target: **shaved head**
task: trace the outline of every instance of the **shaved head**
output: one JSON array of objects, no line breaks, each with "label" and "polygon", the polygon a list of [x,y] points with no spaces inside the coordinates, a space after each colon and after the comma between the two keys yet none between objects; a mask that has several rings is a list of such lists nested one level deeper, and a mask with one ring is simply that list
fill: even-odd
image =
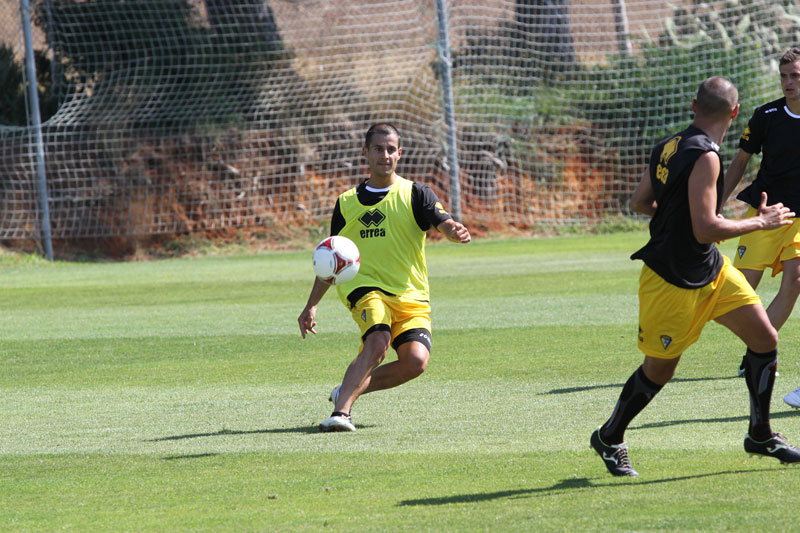
[{"label": "shaved head", "polygon": [[712,77],[703,81],[699,87],[696,99],[697,114],[710,117],[723,117],[730,116],[736,107],[738,100],[738,91],[732,82],[722,77]]}]

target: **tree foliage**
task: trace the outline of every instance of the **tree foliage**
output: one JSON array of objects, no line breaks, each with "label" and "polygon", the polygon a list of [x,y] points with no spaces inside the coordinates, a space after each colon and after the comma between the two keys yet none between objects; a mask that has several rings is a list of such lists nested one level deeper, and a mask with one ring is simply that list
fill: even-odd
[{"label": "tree foliage", "polygon": [[[23,74],[23,65],[16,60],[14,50],[3,44],[0,48],[0,126],[24,126],[29,123],[26,106],[25,81]],[[35,58],[37,77],[38,96],[40,107],[41,120],[44,121],[54,114],[57,108],[57,102],[53,96],[51,89],[52,85],[50,77],[49,61],[42,52],[36,51]]]},{"label": "tree foliage", "polygon": [[132,127],[163,127],[187,116],[199,121],[229,120],[247,114],[259,85],[259,81],[277,60],[287,57],[271,11],[262,1],[246,0],[208,2],[208,22],[201,20],[198,12],[188,0],[45,0],[36,5],[35,21],[43,29],[56,59],[59,73],[65,82],[58,85],[101,105],[116,105],[128,109]]}]

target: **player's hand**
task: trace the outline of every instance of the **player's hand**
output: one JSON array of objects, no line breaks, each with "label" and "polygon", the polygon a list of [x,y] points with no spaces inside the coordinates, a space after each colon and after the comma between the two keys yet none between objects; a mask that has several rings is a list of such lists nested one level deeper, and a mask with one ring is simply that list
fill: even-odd
[{"label": "player's hand", "polygon": [[306,307],[298,318],[298,321],[302,338],[305,338],[308,332],[316,334],[315,326],[316,326],[315,318],[316,310],[316,306]]},{"label": "player's hand", "polygon": [[767,192],[762,192],[758,215],[764,219],[766,225],[765,229],[772,229],[786,225],[790,225],[794,222],[790,219],[796,216],[789,208],[784,206],[781,202],[767,206]]},{"label": "player's hand", "polygon": [[471,236],[467,228],[463,224],[456,222],[451,229],[451,235],[450,239],[454,242],[467,243],[471,241]]}]

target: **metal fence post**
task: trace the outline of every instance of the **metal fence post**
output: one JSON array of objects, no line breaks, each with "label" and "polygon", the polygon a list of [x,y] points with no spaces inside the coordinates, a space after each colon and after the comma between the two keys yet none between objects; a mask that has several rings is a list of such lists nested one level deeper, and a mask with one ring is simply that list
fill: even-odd
[{"label": "metal fence post", "polygon": [[29,0],[21,0],[20,6],[21,10],[25,48],[27,83],[31,119],[35,137],[37,180],[41,216],[40,221],[42,233],[42,239],[46,257],[49,261],[53,259],[53,253],[49,207],[49,202],[45,168],[44,144],[43,140],[34,54],[31,26],[31,12]]},{"label": "metal fence post", "polygon": [[438,46],[443,87],[445,120],[448,131],[447,143],[448,147],[448,162],[450,173],[450,187],[451,191],[450,208],[453,217],[457,220],[461,220],[461,194],[459,176],[456,127],[455,123],[452,84],[452,64],[448,38],[447,19],[445,0],[437,0],[437,6],[439,41]]}]

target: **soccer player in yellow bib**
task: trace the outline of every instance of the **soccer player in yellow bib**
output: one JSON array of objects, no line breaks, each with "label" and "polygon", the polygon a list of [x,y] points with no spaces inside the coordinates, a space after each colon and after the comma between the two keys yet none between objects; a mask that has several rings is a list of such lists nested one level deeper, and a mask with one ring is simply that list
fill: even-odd
[{"label": "soccer player in yellow bib", "polygon": [[[319,425],[320,432],[355,431],[350,413],[352,404],[361,395],[398,386],[422,374],[428,363],[431,347],[431,331],[429,290],[425,252],[426,230],[434,227],[452,242],[467,243],[472,239],[468,229],[447,213],[433,191],[425,185],[407,180],[395,172],[402,152],[398,130],[390,123],[378,123],[367,129],[363,152],[369,168],[369,179],[338,196],[331,220],[331,234],[349,237],[359,248],[361,259],[360,270],[351,282],[336,286],[339,297],[350,310],[361,331],[361,349],[346,371],[341,385],[334,387],[329,398],[334,404],[333,414]],[[307,304],[297,320],[303,339],[308,332],[315,333],[317,306],[331,285],[316,277]],[[397,360],[382,365],[390,346],[396,350]]]},{"label": "soccer player in yellow bib", "polygon": [[[766,192],[771,201],[781,202],[795,212],[800,212],[800,151],[797,146],[800,135],[800,49],[794,48],[784,53],[779,60],[780,82],[784,96],[761,106],[756,109],[739,141],[739,149],[725,176],[725,199],[731,194],[740,181],[753,154],[762,153],[763,157],[755,180],[736,197],[750,205],[747,216],[753,216],[756,212],[761,192]],[[773,277],[782,272],[781,283],[777,293],[767,308],[767,313],[774,327],[779,331],[791,314],[800,293],[800,218],[795,218],[792,225],[783,227],[777,231],[759,231],[740,237],[733,265],[740,269],[753,287],[757,288],[766,268],[771,268]],[[784,402],[795,408],[800,408],[800,387],[785,395]],[[742,363],[738,374],[743,375],[744,367]]]},{"label": "soccer player in yellow bib", "polygon": [[639,348],[644,354],[643,364],[628,378],[609,419],[590,436],[590,446],[601,456],[608,471],[615,476],[637,476],[628,456],[624,433],[630,423],[673,376],[682,353],[698,339],[705,324],[712,319],[725,326],[743,340],[747,347],[745,378],[750,396],[750,420],[744,447],[748,453],[774,457],[785,463],[800,462],[800,449],[790,446],[780,434],[772,432],[769,417],[771,397],[777,363],[778,336],[755,292],[744,277],[717,248],[714,243],[754,231],[779,228],[790,224],[794,213],[780,203],[767,206],[767,194],[762,194],[756,216],[741,220],[728,220],[720,215],[723,198],[723,184],[719,145],[739,109],[737,88],[725,78],[713,77],[703,81],[691,106],[696,116],[689,127],[657,144],[631,201],[631,209],[651,216],[649,242],[631,258],[644,260],[639,283]]}]

